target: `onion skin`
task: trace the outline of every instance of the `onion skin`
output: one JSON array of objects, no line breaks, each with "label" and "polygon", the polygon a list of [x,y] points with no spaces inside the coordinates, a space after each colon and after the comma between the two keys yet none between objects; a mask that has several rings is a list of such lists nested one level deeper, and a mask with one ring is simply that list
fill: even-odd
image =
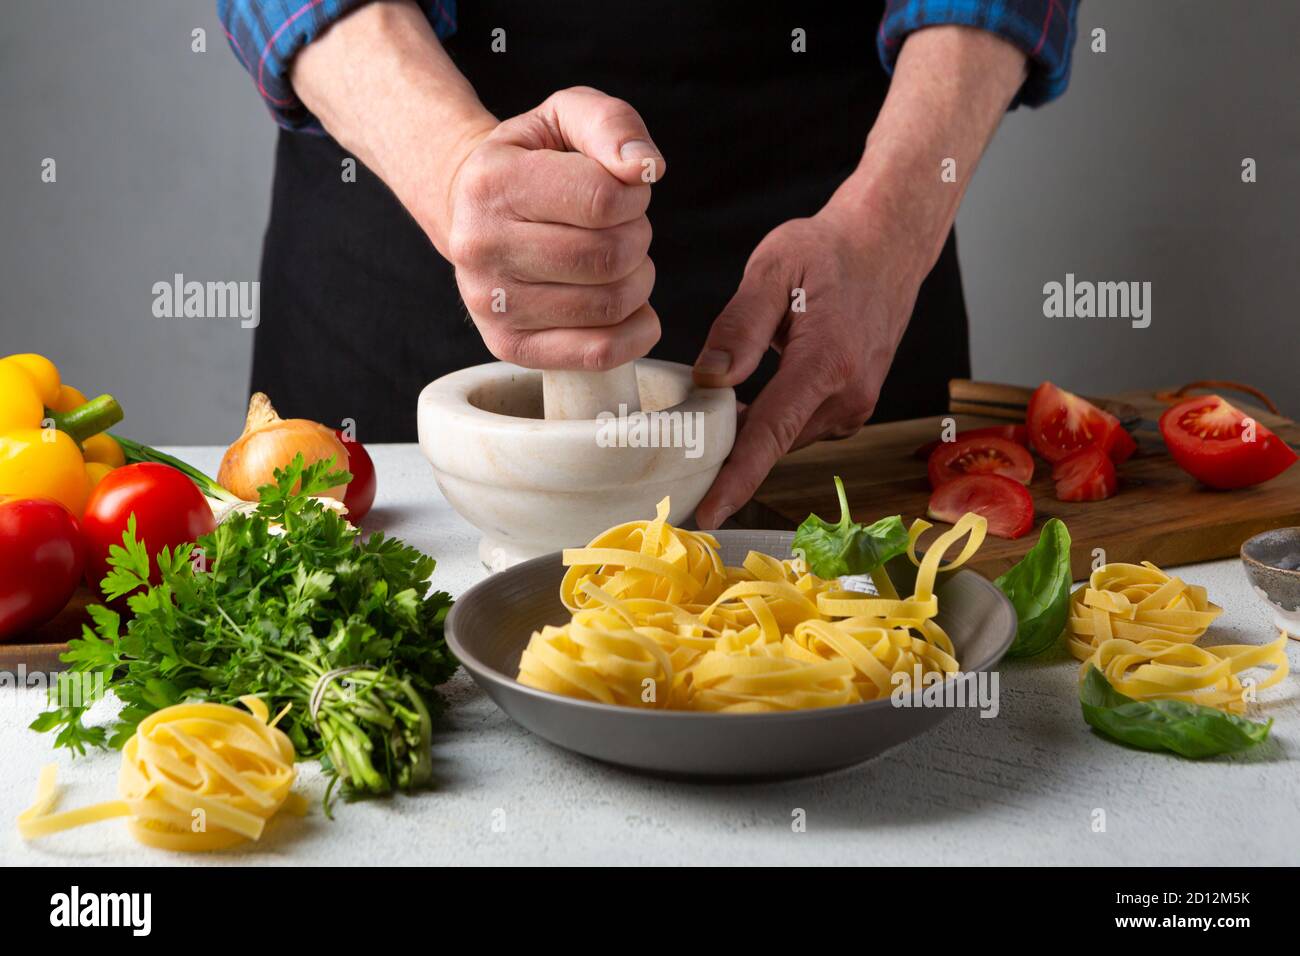
[{"label": "onion skin", "polygon": [[[333,457],[337,470],[347,470],[349,457],[347,450],[333,430],[319,423],[304,419],[280,419],[264,393],[255,393],[251,399],[244,432],[224,453],[218,474],[218,482],[240,498],[249,501],[259,501],[258,488],[274,483],[274,471],[290,464],[296,455],[302,453],[306,465]],[[324,495],[342,501],[348,487],[344,484],[329,489]]]}]

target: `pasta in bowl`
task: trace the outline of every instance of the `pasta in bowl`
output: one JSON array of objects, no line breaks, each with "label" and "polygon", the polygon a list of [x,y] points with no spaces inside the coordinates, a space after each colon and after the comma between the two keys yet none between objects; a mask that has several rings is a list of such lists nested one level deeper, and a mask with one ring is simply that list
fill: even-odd
[{"label": "pasta in bowl", "polygon": [[874,574],[877,594],[864,593],[812,575],[790,551],[793,535],[785,532],[720,531],[712,535],[671,527],[663,504],[655,518],[613,527],[585,547],[538,558],[487,578],[460,598],[447,620],[448,644],[479,685],[518,723],[555,744],[596,759],[658,774],[733,779],[799,776],[851,766],[926,730],[951,713],[951,706],[920,706],[921,686],[990,670],[1015,638],[1016,615],[996,586],[960,565],[979,547],[983,520],[963,520],[918,555],[916,544],[927,523],[913,524],[908,553]]}]

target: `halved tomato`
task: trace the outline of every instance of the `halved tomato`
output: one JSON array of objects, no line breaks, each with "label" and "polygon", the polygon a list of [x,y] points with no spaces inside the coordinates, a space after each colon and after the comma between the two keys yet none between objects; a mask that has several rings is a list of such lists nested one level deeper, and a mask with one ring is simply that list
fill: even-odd
[{"label": "halved tomato", "polygon": [[[963,430],[955,434],[954,441],[959,441],[966,438],[985,437],[995,437],[1014,442],[1026,448],[1031,447],[1027,427],[1022,424],[1009,424],[1002,426],[992,426]],[[913,454],[917,459],[928,460],[936,448],[945,443],[941,440],[935,440],[918,447]]]},{"label": "halved tomato", "polygon": [[1002,438],[991,436],[971,436],[952,442],[941,442],[929,458],[928,473],[931,487],[935,488],[964,474],[998,474],[1026,484],[1032,479],[1034,467],[1032,457],[1025,447]]},{"label": "halved tomato", "polygon": [[1111,497],[1117,491],[1118,481],[1114,463],[1102,445],[1093,445],[1081,449],[1054,465],[1051,475],[1056,482],[1056,497],[1063,501],[1096,501]]},{"label": "halved tomato", "polygon": [[1296,453],[1265,426],[1253,421],[1218,395],[1204,395],[1184,402],[1166,411],[1160,418],[1160,430],[1173,458],[1188,473],[1213,489],[1232,489],[1246,487],[1267,481],[1289,468],[1297,459]]},{"label": "halved tomato", "polygon": [[988,521],[988,531],[995,536],[1012,539],[1022,536],[1032,528],[1034,511],[1032,499],[1024,484],[997,474],[973,474],[959,477],[945,483],[933,492],[929,502],[928,515],[935,520],[954,524],[964,513],[973,512],[984,516]]},{"label": "halved tomato", "polygon": [[1050,382],[1043,382],[1034,393],[1028,406],[1027,423],[1030,439],[1035,449],[1049,462],[1056,463],[1082,448],[1100,442],[1122,442],[1116,431],[1123,431],[1118,419],[1079,396],[1059,388]]}]

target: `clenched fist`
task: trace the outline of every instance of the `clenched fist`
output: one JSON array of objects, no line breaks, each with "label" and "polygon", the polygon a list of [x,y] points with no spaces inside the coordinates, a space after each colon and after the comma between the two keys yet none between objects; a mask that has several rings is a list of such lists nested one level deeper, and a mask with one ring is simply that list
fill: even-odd
[{"label": "clenched fist", "polygon": [[434,208],[446,221],[430,233],[445,235],[442,251],[454,265],[461,294],[487,347],[498,358],[532,368],[606,370],[645,355],[660,338],[659,320],[648,302],[656,274],[648,254],[652,230],[647,216],[652,184],[664,174],[665,164],[639,115],[629,104],[589,88],[574,88],[555,93],[534,110],[507,120],[471,142],[448,182],[446,202]]}]

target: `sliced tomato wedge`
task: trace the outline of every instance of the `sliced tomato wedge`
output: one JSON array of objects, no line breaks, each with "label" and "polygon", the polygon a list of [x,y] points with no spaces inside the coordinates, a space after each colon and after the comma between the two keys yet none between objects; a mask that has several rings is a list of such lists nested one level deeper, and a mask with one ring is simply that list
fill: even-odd
[{"label": "sliced tomato wedge", "polygon": [[1102,445],[1093,445],[1079,450],[1053,466],[1052,476],[1056,483],[1056,497],[1063,501],[1096,501],[1114,496],[1118,487],[1118,479],[1114,463]]},{"label": "sliced tomato wedge", "polygon": [[941,442],[929,458],[928,473],[931,487],[935,488],[964,474],[998,474],[1026,484],[1032,479],[1034,467],[1032,458],[1026,447],[996,436],[970,436],[951,442]]},{"label": "sliced tomato wedge", "polygon": [[1043,382],[1033,394],[1027,410],[1027,427],[1033,447],[1049,462],[1056,463],[1082,448],[1101,442],[1123,441],[1115,432],[1123,430],[1117,418],[1078,396],[1062,389],[1049,382]]},{"label": "sliced tomato wedge", "polygon": [[999,537],[1014,539],[1022,536],[1032,528],[1034,511],[1032,498],[1023,484],[1010,478],[994,474],[972,474],[956,478],[941,485],[933,492],[929,502],[928,514],[931,519],[954,524],[966,513],[973,512],[984,516],[988,521],[988,532]]},{"label": "sliced tomato wedge", "polygon": [[1128,460],[1137,451],[1137,443],[1129,432],[1120,425],[1109,432],[1108,437],[1102,441],[1108,455],[1114,464],[1118,465]]},{"label": "sliced tomato wedge", "polygon": [[[954,441],[979,437],[994,437],[1014,442],[1026,448],[1031,447],[1027,427],[1021,424],[1009,424],[1002,426],[992,426],[963,430],[956,433]],[[928,460],[936,448],[945,443],[941,440],[935,440],[918,447],[913,454],[917,459]]]},{"label": "sliced tomato wedge", "polygon": [[1218,489],[1233,489],[1256,485],[1277,476],[1296,462],[1298,456],[1290,447],[1267,428],[1251,419],[1218,395],[1207,395],[1194,398],[1171,408],[1162,415],[1158,425],[1173,459],[1188,473],[1210,487]]}]

